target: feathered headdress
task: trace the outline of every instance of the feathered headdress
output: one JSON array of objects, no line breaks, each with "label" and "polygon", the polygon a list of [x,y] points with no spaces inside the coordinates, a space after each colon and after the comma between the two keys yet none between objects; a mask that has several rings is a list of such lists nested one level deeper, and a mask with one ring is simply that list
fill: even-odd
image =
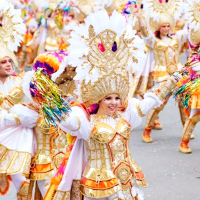
[{"label": "feathered headdress", "polygon": [[1,0],[0,7],[0,14],[2,18],[2,21],[0,25],[0,60],[7,56],[11,58],[15,65],[16,66],[18,66],[18,63],[15,54],[12,52],[16,52],[20,43],[23,39],[23,35],[24,35],[26,31],[26,27],[21,17],[21,10],[17,9],[14,9],[14,5],[10,3],[5,0]]},{"label": "feathered headdress", "polygon": [[196,45],[200,43],[200,1],[198,0],[189,0],[186,5],[185,8],[185,18],[187,19],[189,26],[189,38],[190,42],[194,45]]},{"label": "feathered headdress", "polygon": [[84,104],[88,107],[98,102],[107,95],[111,93],[116,93],[121,96],[122,104],[125,104],[128,97],[133,78],[132,74],[137,71],[141,71],[144,65],[145,55],[144,53],[145,47],[141,39],[135,35],[136,31],[132,30],[132,28],[126,21],[125,17],[115,11],[114,11],[110,17],[105,10],[104,10],[90,14],[85,20],[85,25],[79,25],[71,35],[68,59],[68,64],[76,68],[76,75],[74,80],[78,82],[78,86],[77,93]]},{"label": "feathered headdress", "polygon": [[169,23],[171,27],[172,32],[173,31],[175,27],[175,21],[178,20],[183,12],[183,9],[184,5],[183,0],[144,0],[143,2],[145,5],[145,7],[144,7],[146,14],[147,12],[149,16],[148,21],[148,25],[152,32],[158,31],[163,24]]}]

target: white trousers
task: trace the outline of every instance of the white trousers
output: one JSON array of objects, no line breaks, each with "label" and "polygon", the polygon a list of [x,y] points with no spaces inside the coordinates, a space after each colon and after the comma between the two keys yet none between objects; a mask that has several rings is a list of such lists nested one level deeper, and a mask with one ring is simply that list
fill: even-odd
[{"label": "white trousers", "polygon": [[24,181],[26,181],[26,178],[21,174],[23,173],[16,173],[18,174],[10,175],[10,176],[15,187],[17,191],[18,192],[19,192],[21,185],[23,182]]},{"label": "white trousers", "polygon": [[46,184],[50,183],[50,178],[46,178],[48,179],[42,180],[37,181],[38,186],[41,193],[43,197],[44,197],[47,191],[48,187],[46,187]]},{"label": "white trousers", "polygon": [[[10,176],[15,187],[17,191],[18,193],[19,191],[21,186],[24,180],[25,182],[26,180],[26,178],[20,173],[12,175],[10,175]],[[50,178],[46,178],[48,179],[37,181],[37,182],[39,189],[43,197],[44,197],[47,191],[48,187],[46,187],[46,184],[50,183]]]}]

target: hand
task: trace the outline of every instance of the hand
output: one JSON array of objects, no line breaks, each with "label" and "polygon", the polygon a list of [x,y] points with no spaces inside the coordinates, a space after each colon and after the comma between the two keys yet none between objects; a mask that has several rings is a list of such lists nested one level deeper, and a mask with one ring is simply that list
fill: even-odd
[{"label": "hand", "polygon": [[73,7],[74,7],[78,8],[78,4],[73,1],[70,1],[70,5]]},{"label": "hand", "polygon": [[138,18],[141,16],[138,8],[136,4],[133,4],[131,7],[131,13],[133,14],[134,12],[134,15]]},{"label": "hand", "polygon": [[173,73],[171,77],[171,79],[176,80],[174,81],[179,82],[179,80],[183,78],[181,73],[178,71],[177,71]]}]

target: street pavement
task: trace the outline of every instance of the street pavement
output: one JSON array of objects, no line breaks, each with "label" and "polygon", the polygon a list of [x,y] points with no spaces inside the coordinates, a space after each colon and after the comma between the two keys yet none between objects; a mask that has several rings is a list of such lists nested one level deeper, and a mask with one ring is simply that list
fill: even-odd
[{"label": "street pavement", "polygon": [[[200,124],[197,124],[194,131],[195,139],[190,141],[190,147],[193,152],[187,155],[179,152],[178,148],[180,144],[183,130],[179,114],[178,107],[175,102],[172,96],[165,108],[160,114],[160,121],[163,126],[163,130],[153,130],[152,133],[153,143],[147,144],[142,141],[142,135],[145,122],[144,118],[141,125],[134,130],[130,142],[130,147],[132,156],[137,163],[142,167],[142,171],[146,174],[146,179],[149,185],[148,188],[143,189],[145,197],[145,200],[196,200],[200,199],[200,130]],[[16,200],[15,189],[12,184],[9,193],[5,196],[0,196],[0,200]],[[183,64],[185,59],[183,56],[182,60]]]}]

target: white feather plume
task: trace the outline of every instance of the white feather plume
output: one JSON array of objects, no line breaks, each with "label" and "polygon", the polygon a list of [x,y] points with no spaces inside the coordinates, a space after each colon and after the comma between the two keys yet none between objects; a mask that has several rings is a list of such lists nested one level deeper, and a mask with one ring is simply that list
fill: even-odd
[{"label": "white feather plume", "polygon": [[[3,25],[4,26],[0,27],[2,29],[0,37],[1,38],[1,42],[5,42],[6,45],[7,43],[7,48],[11,51],[17,51],[17,50],[20,45],[20,43],[23,39],[23,33],[24,35],[26,31],[26,27],[21,17],[21,10],[19,9],[14,9],[14,8],[13,4],[5,0],[1,0],[0,7],[0,12],[3,16],[3,22],[2,20]],[[9,13],[8,11],[9,9]],[[5,14],[6,12],[6,16]],[[14,37],[14,41],[13,39]]]},{"label": "white feather plume", "polygon": [[[132,73],[142,71],[143,69],[146,56],[144,52],[145,48],[145,44],[139,37],[135,35],[136,31],[132,29],[132,20],[126,21],[125,17],[119,13],[114,10],[110,18],[104,8],[103,10],[92,13],[85,19],[85,23],[75,27],[73,32],[71,32],[71,39],[69,39],[70,46],[68,48],[69,54],[67,60],[68,64],[72,66],[72,67],[76,67],[76,71],[77,75],[74,78],[74,80],[80,83],[84,78],[87,84],[90,80],[92,84],[98,79],[100,74],[99,72],[99,68],[95,67],[92,75],[89,73],[91,66],[90,62],[89,62],[87,57],[90,51],[91,51],[88,43],[89,39],[89,26],[92,25],[94,29],[94,32],[96,36],[103,31],[107,29],[114,31],[117,35],[117,38],[121,37],[124,33],[126,31],[125,39],[128,40],[134,39],[131,43],[128,43],[128,45],[132,51],[130,49],[131,54],[130,58],[127,64],[126,68],[130,73],[130,78]],[[64,69],[60,69],[57,75],[62,73]],[[134,56],[137,62],[133,62],[132,57]],[[78,84],[78,93],[79,91],[80,84]],[[56,74],[53,78],[55,79]],[[131,79],[130,84],[131,86]]]}]

